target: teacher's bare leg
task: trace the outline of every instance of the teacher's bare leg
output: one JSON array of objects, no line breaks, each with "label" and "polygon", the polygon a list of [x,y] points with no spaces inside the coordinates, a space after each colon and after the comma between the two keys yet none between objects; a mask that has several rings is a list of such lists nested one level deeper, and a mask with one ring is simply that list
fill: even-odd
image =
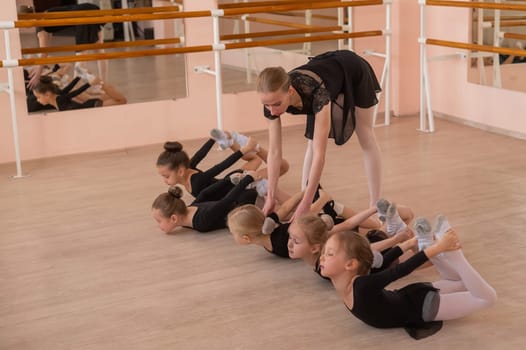
[{"label": "teacher's bare leg", "polygon": [[356,117],[356,124],[355,131],[358,137],[363,153],[366,176],[367,174],[368,187],[370,198],[370,206],[376,205],[376,201],[380,198],[381,190],[381,153],[374,133],[373,122],[374,106],[366,109],[356,107],[355,111]]}]

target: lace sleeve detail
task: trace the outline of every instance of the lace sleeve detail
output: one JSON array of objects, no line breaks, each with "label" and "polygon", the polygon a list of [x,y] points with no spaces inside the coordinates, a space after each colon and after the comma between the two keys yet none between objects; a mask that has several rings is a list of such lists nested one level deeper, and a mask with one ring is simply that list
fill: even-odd
[{"label": "lace sleeve detail", "polygon": [[301,96],[303,104],[303,113],[315,115],[317,113],[326,105],[330,102],[330,92],[325,87],[320,78],[314,73],[308,70],[298,69],[290,73],[292,85]]},{"label": "lace sleeve detail", "polygon": [[330,94],[328,90],[323,86],[320,86],[314,91],[313,96],[312,107],[314,114],[318,113],[322,108],[330,102]]}]

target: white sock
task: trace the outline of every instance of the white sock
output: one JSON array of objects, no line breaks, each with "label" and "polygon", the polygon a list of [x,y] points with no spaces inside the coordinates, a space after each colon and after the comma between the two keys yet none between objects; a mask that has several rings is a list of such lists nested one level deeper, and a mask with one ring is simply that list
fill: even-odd
[{"label": "white sock", "polygon": [[259,196],[261,197],[265,197],[268,191],[268,180],[264,178],[256,182],[256,190]]},{"label": "white sock", "polygon": [[345,207],[342,203],[334,201],[333,210],[334,208],[335,213],[339,216],[341,216],[343,213]]},{"label": "white sock", "polygon": [[271,217],[266,217],[263,224],[262,229],[262,233],[267,235],[272,233],[279,225],[278,223],[274,221]]},{"label": "white sock", "polygon": [[391,203],[387,210],[385,218],[386,220],[386,232],[388,236],[392,236],[399,232],[407,227],[405,223],[401,218],[398,213],[395,203]]},{"label": "white sock", "polygon": [[446,217],[445,216],[441,214],[437,216],[435,220],[435,224],[433,230],[435,234],[437,239],[440,239],[447,231],[451,229],[451,227]]},{"label": "white sock", "polygon": [[242,134],[232,131],[231,133],[231,137],[235,142],[239,144],[240,147],[244,147],[248,142],[248,137]]},{"label": "white sock", "polygon": [[216,141],[222,150],[224,150],[228,148],[233,145],[233,140],[227,137],[226,133],[225,133],[221,130],[217,128],[213,128],[210,133],[211,137]]},{"label": "white sock", "polygon": [[384,199],[379,199],[376,204],[377,209],[378,217],[380,221],[384,222],[386,221],[386,217],[387,211],[391,203],[388,200]]},{"label": "white sock", "polygon": [[419,250],[422,250],[429,246],[430,246],[434,243],[433,234],[430,224],[426,219],[422,217],[418,217],[414,223],[414,228],[416,232],[416,238],[417,236]]},{"label": "white sock", "polygon": [[372,250],[373,256],[373,261],[371,267],[374,268],[380,268],[383,264],[383,255],[379,252],[375,250]]}]

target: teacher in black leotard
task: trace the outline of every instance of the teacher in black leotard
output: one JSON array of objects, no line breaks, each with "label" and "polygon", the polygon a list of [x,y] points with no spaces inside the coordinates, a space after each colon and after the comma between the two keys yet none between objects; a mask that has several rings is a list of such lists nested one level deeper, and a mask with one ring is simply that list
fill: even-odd
[{"label": "teacher in black leotard", "polygon": [[264,116],[269,119],[269,155],[268,160],[269,178],[269,189],[264,210],[265,214],[271,212],[274,205],[274,193],[279,179],[279,165],[282,158],[281,115],[285,113],[307,115],[305,135],[308,141],[304,164],[302,185],[306,190],[302,201],[296,210],[294,217],[298,217],[308,211],[322,174],[328,138],[333,138],[336,145],[343,145],[355,131],[363,152],[370,196],[370,206],[374,206],[379,198],[381,189],[381,161],[380,152],[373,129],[373,107],[378,103],[377,94],[381,89],[376,77],[370,65],[362,58],[350,51],[343,50],[324,53],[311,59],[308,63],[287,73],[282,67],[272,67],[264,69],[258,77],[257,88],[260,99],[264,106]]}]

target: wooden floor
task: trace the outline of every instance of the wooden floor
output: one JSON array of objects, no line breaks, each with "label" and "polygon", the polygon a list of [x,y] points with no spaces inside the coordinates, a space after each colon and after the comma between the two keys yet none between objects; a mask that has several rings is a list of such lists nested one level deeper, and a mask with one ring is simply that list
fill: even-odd
[{"label": "wooden floor", "polygon": [[[160,232],[150,214],[151,201],[165,189],[154,165],[161,146],[27,162],[22,165],[30,177],[14,180],[7,178],[16,172],[13,164],[0,166],[0,349],[312,349],[525,349],[526,332],[526,142],[439,120],[434,135],[416,132],[418,120],[409,117],[394,120],[392,126],[376,129],[383,154],[384,194],[386,198],[408,205],[418,214],[432,219],[438,213],[446,214],[461,236],[466,256],[497,291],[499,300],[495,307],[460,320],[448,321],[437,335],[418,341],[413,340],[402,329],[378,330],[361,323],[348,312],[329,283],[321,279],[303,263],[277,258],[256,247],[238,247],[226,230],[205,234],[186,231],[176,235],[166,235]],[[342,148],[331,144],[322,183],[339,200],[356,209],[363,209],[368,201],[361,155],[355,138]],[[291,161],[291,170],[281,182],[288,191],[297,190],[304,143],[301,128],[293,127],[286,130],[286,157]],[[400,286],[412,281],[433,280],[438,276],[430,269],[418,271],[393,286]],[[223,158],[227,153],[214,150],[204,163],[208,166]],[[184,143],[189,152],[195,150],[203,140]],[[266,145],[266,133],[257,133],[262,143]]]}]

